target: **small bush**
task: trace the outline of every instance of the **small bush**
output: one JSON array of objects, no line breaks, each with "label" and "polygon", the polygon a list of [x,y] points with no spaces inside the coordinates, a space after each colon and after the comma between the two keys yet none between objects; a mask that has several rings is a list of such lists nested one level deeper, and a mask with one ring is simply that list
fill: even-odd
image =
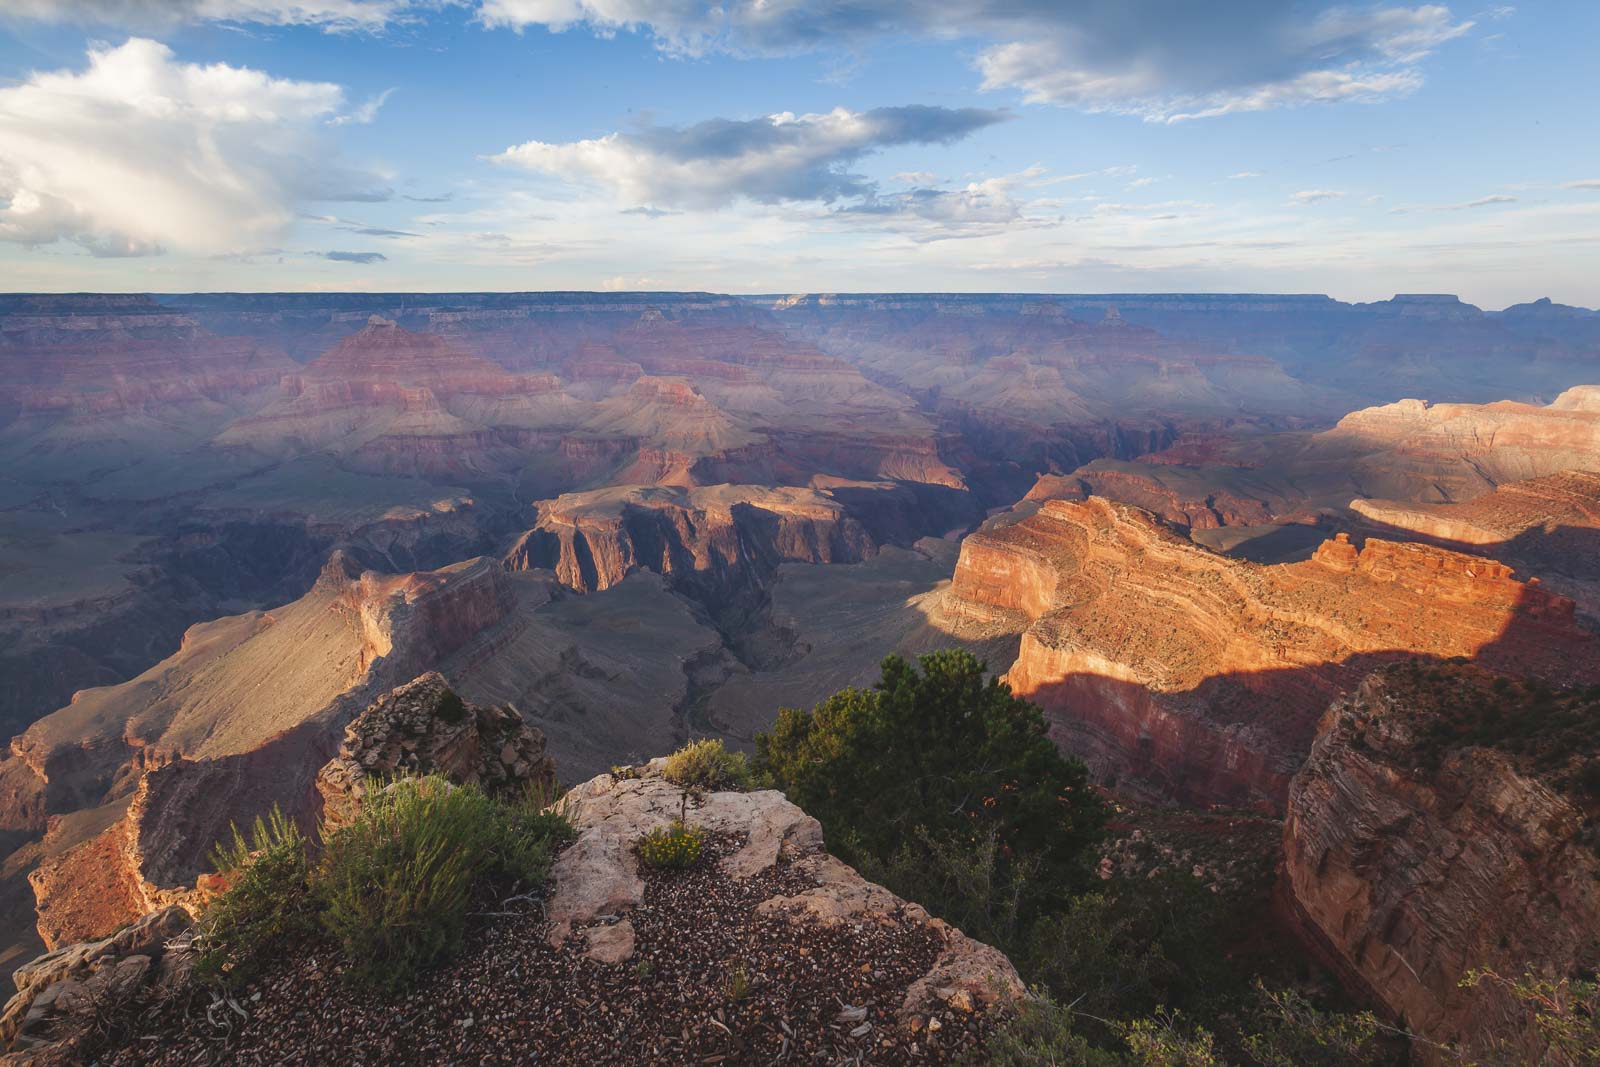
[{"label": "small bush", "polygon": [[235,826],[232,838],[213,849],[213,863],[227,888],[212,904],[201,922],[201,973],[234,982],[255,974],[271,947],[302,942],[322,932],[337,941],[354,979],[394,989],[408,983],[418,970],[446,956],[459,942],[471,896],[485,883],[523,886],[543,884],[556,853],[574,836],[570,823],[535,790],[514,801],[493,800],[475,786],[456,787],[440,776],[371,783],[363,807],[353,823],[327,836],[317,863],[308,858],[308,843],[293,822],[275,808],[269,818],[256,820],[248,840]]},{"label": "small bush", "polygon": [[331,836],[313,878],[324,927],[341,946],[352,976],[359,981],[391,989],[405,985],[422,969],[452,953],[460,941],[473,888],[483,878],[539,883],[546,876],[553,853],[570,833],[563,819],[532,806],[497,803],[474,786],[455,787],[439,776],[401,780],[371,793],[357,820]]},{"label": "small bush", "polygon": [[202,953],[198,965],[200,975],[221,978],[231,984],[250,979],[272,946],[299,939],[316,929],[309,884],[310,869],[305,840],[298,827],[275,806],[267,818],[256,817],[248,841],[234,824],[231,841],[215,845],[210,858],[227,888],[209,907],[200,924]]},{"label": "small bush", "polygon": [[667,758],[663,776],[669,781],[686,789],[745,791],[752,788],[753,780],[745,754],[727,751],[723,742],[718,739],[704,739],[687,744]]},{"label": "small bush", "polygon": [[451,690],[446,690],[443,695],[436,710],[436,717],[450,724],[460,723],[466,717],[466,707],[462,698]]},{"label": "small bush", "polygon": [[641,861],[647,866],[654,868],[683,869],[694,866],[703,854],[706,835],[702,828],[688,825],[681,820],[674,820],[669,826],[657,828],[643,835],[636,844],[636,849]]},{"label": "small bush", "polygon": [[989,1038],[982,1049],[961,1060],[963,1067],[1124,1067],[1128,1061],[1118,1054],[1094,1047],[1086,1039],[1075,1032],[1075,1016],[1071,1010],[1041,994],[1022,1001]]},{"label": "small bush", "polygon": [[390,988],[405,984],[417,971],[439,960],[459,943],[473,881],[487,869],[493,805],[478,789],[454,788],[439,778],[398,781],[371,794],[356,820],[329,838],[315,879],[318,895],[324,905],[323,925],[341,946],[354,978]]}]

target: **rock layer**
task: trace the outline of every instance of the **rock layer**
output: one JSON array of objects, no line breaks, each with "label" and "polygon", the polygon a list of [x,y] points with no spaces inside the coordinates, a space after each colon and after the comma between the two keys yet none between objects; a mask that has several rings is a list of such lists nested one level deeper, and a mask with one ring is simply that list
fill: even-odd
[{"label": "rock layer", "polygon": [[1267,567],[1220,556],[1183,539],[1141,510],[1091,497],[1084,502],[1047,501],[1030,519],[968,536],[951,587],[955,602],[973,618],[1024,629],[1019,656],[1006,677],[1016,692],[1044,706],[1064,747],[1081,754],[1102,777],[1132,775],[1170,797],[1198,803],[1242,803],[1279,809],[1323,709],[1381,662],[1415,656],[1465,656],[1554,680],[1600,680],[1600,642],[1575,624],[1573,602],[1516,579],[1504,565],[1432,547],[1371,539],[1359,550],[1342,535],[1323,544],[1310,561]]},{"label": "rock layer", "polygon": [[[747,793],[713,792],[688,809],[689,821],[711,832],[743,838],[742,847],[720,862],[729,878],[746,879],[782,862],[817,884],[801,893],[769,899],[757,906],[759,911],[830,924],[871,922],[925,926],[937,932],[943,947],[930,970],[909,989],[899,1012],[900,1022],[919,1027],[929,1015],[945,1010],[969,1011],[1023,994],[1022,982],[1007,957],[865,879],[825,851],[820,824],[774,790]],[[610,963],[622,962],[632,955],[627,913],[644,899],[645,887],[633,847],[642,834],[667,825],[680,814],[683,791],[661,777],[662,759],[622,776],[604,774],[570,791],[561,803],[580,836],[556,861],[547,911],[551,923],[550,942],[558,945],[577,932],[586,937],[591,957]]]},{"label": "rock layer", "polygon": [[720,485],[686,490],[666,487],[625,487],[566,495],[539,505],[539,524],[519,538],[505,558],[509,568],[549,568],[568,587],[584,592],[610,588],[636,569],[650,569],[679,583],[715,595],[758,584],[780,562],[858,562],[877,549],[864,527],[832,496],[814,490]]},{"label": "rock layer", "polygon": [[[1284,882],[1294,911],[1319,947],[1389,1014],[1428,1041],[1462,1046],[1479,1055],[1500,1040],[1516,1062],[1539,1062],[1541,1043],[1527,1010],[1492,980],[1467,989],[1460,984],[1470,969],[1488,969],[1516,980],[1528,972],[1557,979],[1594,966],[1600,957],[1600,858],[1579,835],[1595,806],[1496,748],[1473,746],[1465,739],[1429,742],[1441,722],[1475,700],[1505,700],[1486,674],[1465,668],[1426,671],[1390,669],[1376,673],[1326,713],[1307,761],[1292,783],[1284,832]],[[1459,1062],[1420,1041],[1413,1052],[1425,1064]],[[1506,714],[1541,715],[1537,706],[1516,706]]]}]

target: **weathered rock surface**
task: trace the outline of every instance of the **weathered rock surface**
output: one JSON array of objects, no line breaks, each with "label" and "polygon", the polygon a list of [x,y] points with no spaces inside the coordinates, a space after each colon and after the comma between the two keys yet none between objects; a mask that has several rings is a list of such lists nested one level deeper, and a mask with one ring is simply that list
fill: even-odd
[{"label": "weathered rock surface", "polygon": [[964,541],[952,588],[952,601],[977,620],[1024,630],[1018,658],[1006,676],[1015,691],[1043,706],[1063,747],[1084,757],[1102,777],[1129,776],[1152,783],[1160,794],[1198,803],[1249,803],[1279,810],[1323,708],[1381,663],[1416,656],[1471,656],[1491,665],[1559,681],[1600,679],[1600,641],[1576,625],[1573,602],[1517,579],[1501,564],[1437,548],[1371,539],[1359,550],[1340,534],[1302,563],[1264,566],[1224,557],[1186,541],[1143,511],[1092,497],[1080,503],[1048,500],[1027,520],[973,534]]},{"label": "weathered rock surface", "polygon": [[[1005,956],[866,880],[824,850],[821,826],[776,791],[712,792],[687,808],[688,821],[715,833],[743,837],[743,847],[721,861],[727,876],[744,880],[777,864],[789,864],[817,882],[815,886],[795,895],[775,897],[758,905],[759,911],[826,923],[909,923],[928,926],[939,934],[944,946],[929,973],[911,987],[900,1009],[901,1020],[910,1023],[945,1008],[966,1012],[1022,993],[1022,982]],[[656,760],[625,777],[604,774],[570,791],[561,803],[580,836],[556,861],[547,908],[553,945],[582,932],[595,959],[618,963],[632,954],[627,912],[644,900],[645,886],[633,848],[641,835],[670,823],[679,815],[683,792],[660,776],[664,760]]]},{"label": "weathered rock surface", "polygon": [[1349,506],[1375,532],[1403,531],[1411,537],[1463,551],[1496,557],[1540,578],[1552,588],[1575,599],[1582,614],[1600,617],[1600,470],[1570,470],[1556,474],[1500,485],[1493,491],[1463,503],[1433,504],[1371,499],[1354,499]]},{"label": "weathered rock surface", "polygon": [[[1526,972],[1548,977],[1565,977],[1600,963],[1600,858],[1579,833],[1595,818],[1594,803],[1503,750],[1435,736],[1439,727],[1477,700],[1506,701],[1483,672],[1451,667],[1426,672],[1392,668],[1375,673],[1324,717],[1309,757],[1291,785],[1284,834],[1284,878],[1291,906],[1315,943],[1356,986],[1427,1041],[1464,1045],[1470,1052],[1485,1053],[1491,1039],[1506,1040],[1516,1062],[1537,1062],[1541,1046],[1526,1009],[1493,982],[1466,989],[1459,984],[1471,969],[1488,969],[1516,980]],[[1423,1064],[1455,1062],[1420,1042],[1413,1050]],[[1513,704],[1506,715],[1539,715],[1539,707]],[[1587,756],[1597,750],[1590,735]]]},{"label": "weathered rock surface", "polygon": [[584,592],[610,588],[636,569],[648,569],[712,596],[759,584],[781,562],[857,562],[870,556],[877,547],[864,527],[833,496],[811,489],[728,485],[684,489],[668,487],[621,487],[567,495],[539,505],[539,524],[519,538],[505,558],[512,569],[539,568],[553,570],[565,586]]},{"label": "weathered rock surface", "polygon": [[[193,627],[178,654],[124,685],[80,692],[73,702],[16,737],[4,769],[7,829],[37,829],[48,820],[45,850],[50,857],[31,877],[40,905],[40,932],[49,946],[100,934],[140,914],[165,891],[190,888],[210,846],[234,822],[245,824],[277,802],[293,814],[306,809],[317,768],[336,752],[339,730],[377,695],[445,659],[506,614],[512,600],[507,576],[494,560],[479,558],[433,572],[391,576],[359,572],[348,558],[336,553],[311,593],[292,604]],[[92,809],[103,828],[85,839],[82,818],[57,818]]]},{"label": "weathered rock surface", "polygon": [[526,724],[514,707],[483,707],[461,701],[439,673],[431,671],[379,697],[347,726],[337,755],[319,770],[315,787],[321,797],[324,825],[334,829],[350,821],[358,810],[369,779],[440,774],[454,782],[480,785],[492,795],[507,795],[528,790],[551,791],[556,783],[554,761],[546,756],[543,734]]},{"label": "weathered rock surface", "polygon": [[0,1043],[15,1050],[0,1057],[0,1063],[20,1067],[49,1067],[80,1062],[75,1049],[77,1039],[98,1016],[136,998],[174,991],[186,981],[196,959],[186,937],[192,925],[189,915],[180,908],[170,907],[148,913],[113,936],[100,940],[67,945],[24,965],[13,974],[17,990],[0,1015]]}]

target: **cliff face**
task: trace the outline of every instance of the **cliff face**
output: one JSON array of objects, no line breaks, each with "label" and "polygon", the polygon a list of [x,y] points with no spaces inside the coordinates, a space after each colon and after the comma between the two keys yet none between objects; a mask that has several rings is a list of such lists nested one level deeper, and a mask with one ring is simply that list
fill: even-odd
[{"label": "cliff face", "polygon": [[857,562],[877,550],[865,528],[831,497],[815,490],[719,485],[691,489],[628,487],[565,495],[539,506],[539,524],[522,535],[505,557],[511,569],[548,568],[567,586],[584,593],[609,588],[637,569],[650,569],[684,586],[719,595],[759,585],[779,562]]},{"label": "cliff face", "polygon": [[[1536,1062],[1541,1046],[1526,1010],[1491,982],[1467,989],[1459,985],[1470,969],[1488,969],[1515,979],[1527,972],[1558,977],[1593,967],[1600,958],[1600,863],[1595,850],[1597,800],[1570,771],[1596,754],[1595,735],[1558,741],[1549,761],[1481,745],[1459,721],[1475,707],[1493,707],[1492,719],[1529,718],[1527,726],[1514,731],[1538,736],[1560,708],[1470,668],[1390,669],[1373,674],[1357,691],[1331,708],[1321,723],[1309,757],[1291,785],[1284,835],[1284,882],[1291,907],[1317,947],[1394,1017],[1426,1039],[1487,1053],[1490,1039],[1508,1040],[1518,1062]],[[1414,1050],[1422,1063],[1456,1062],[1419,1043]]]},{"label": "cliff face", "polygon": [[1574,598],[1584,615],[1600,616],[1600,471],[1570,470],[1553,475],[1500,485],[1493,491],[1464,503],[1422,504],[1388,500],[1353,500],[1349,506],[1373,531],[1401,530],[1415,538],[1473,553],[1495,556],[1539,576],[1557,590]]},{"label": "cliff face", "polygon": [[1220,556],[1180,538],[1143,511],[1092,497],[1080,503],[1048,500],[1031,518],[966,538],[952,584],[953,605],[971,615],[1024,630],[1019,655],[1006,677],[1016,692],[1044,706],[1064,747],[1084,757],[1102,777],[1132,776],[1167,796],[1198,803],[1249,803],[1281,810],[1290,777],[1309,746],[1317,717],[1334,697],[1351,689],[1378,663],[1414,656],[1465,656],[1551,679],[1600,679],[1600,642],[1575,625],[1573,602],[1517,580],[1502,565],[1428,546],[1369,540],[1361,551],[1341,537],[1325,543],[1310,561],[1267,567]]},{"label": "cliff face", "polygon": [[[333,753],[339,729],[375,695],[443,659],[504,616],[510,604],[506,575],[492,560],[481,558],[433,572],[394,576],[360,573],[345,556],[336,553],[311,593],[285,608],[233,617],[191,628],[179,653],[123,685],[79,692],[71,703],[16,737],[4,766],[6,829],[49,830],[43,846],[50,859],[31,877],[39,904],[41,934],[49,945],[105,932],[160,898],[156,888],[192,883],[207,850],[233,820],[244,824],[276,802],[292,813],[307,810],[316,768]],[[108,826],[86,838],[84,826]]]}]

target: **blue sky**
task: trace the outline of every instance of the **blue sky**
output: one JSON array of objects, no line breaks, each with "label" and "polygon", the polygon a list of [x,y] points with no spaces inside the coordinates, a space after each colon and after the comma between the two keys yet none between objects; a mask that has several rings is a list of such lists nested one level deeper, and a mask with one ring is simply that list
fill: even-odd
[{"label": "blue sky", "polygon": [[1522,5],[1191,3],[1180,0],[732,0],[717,6],[670,0],[4,0],[0,12],[0,290],[570,289],[1141,291],[1314,291],[1362,301],[1410,291],[1450,291],[1489,308],[1543,296],[1588,307],[1600,301],[1600,152],[1594,117],[1600,5],[1581,0]]}]

